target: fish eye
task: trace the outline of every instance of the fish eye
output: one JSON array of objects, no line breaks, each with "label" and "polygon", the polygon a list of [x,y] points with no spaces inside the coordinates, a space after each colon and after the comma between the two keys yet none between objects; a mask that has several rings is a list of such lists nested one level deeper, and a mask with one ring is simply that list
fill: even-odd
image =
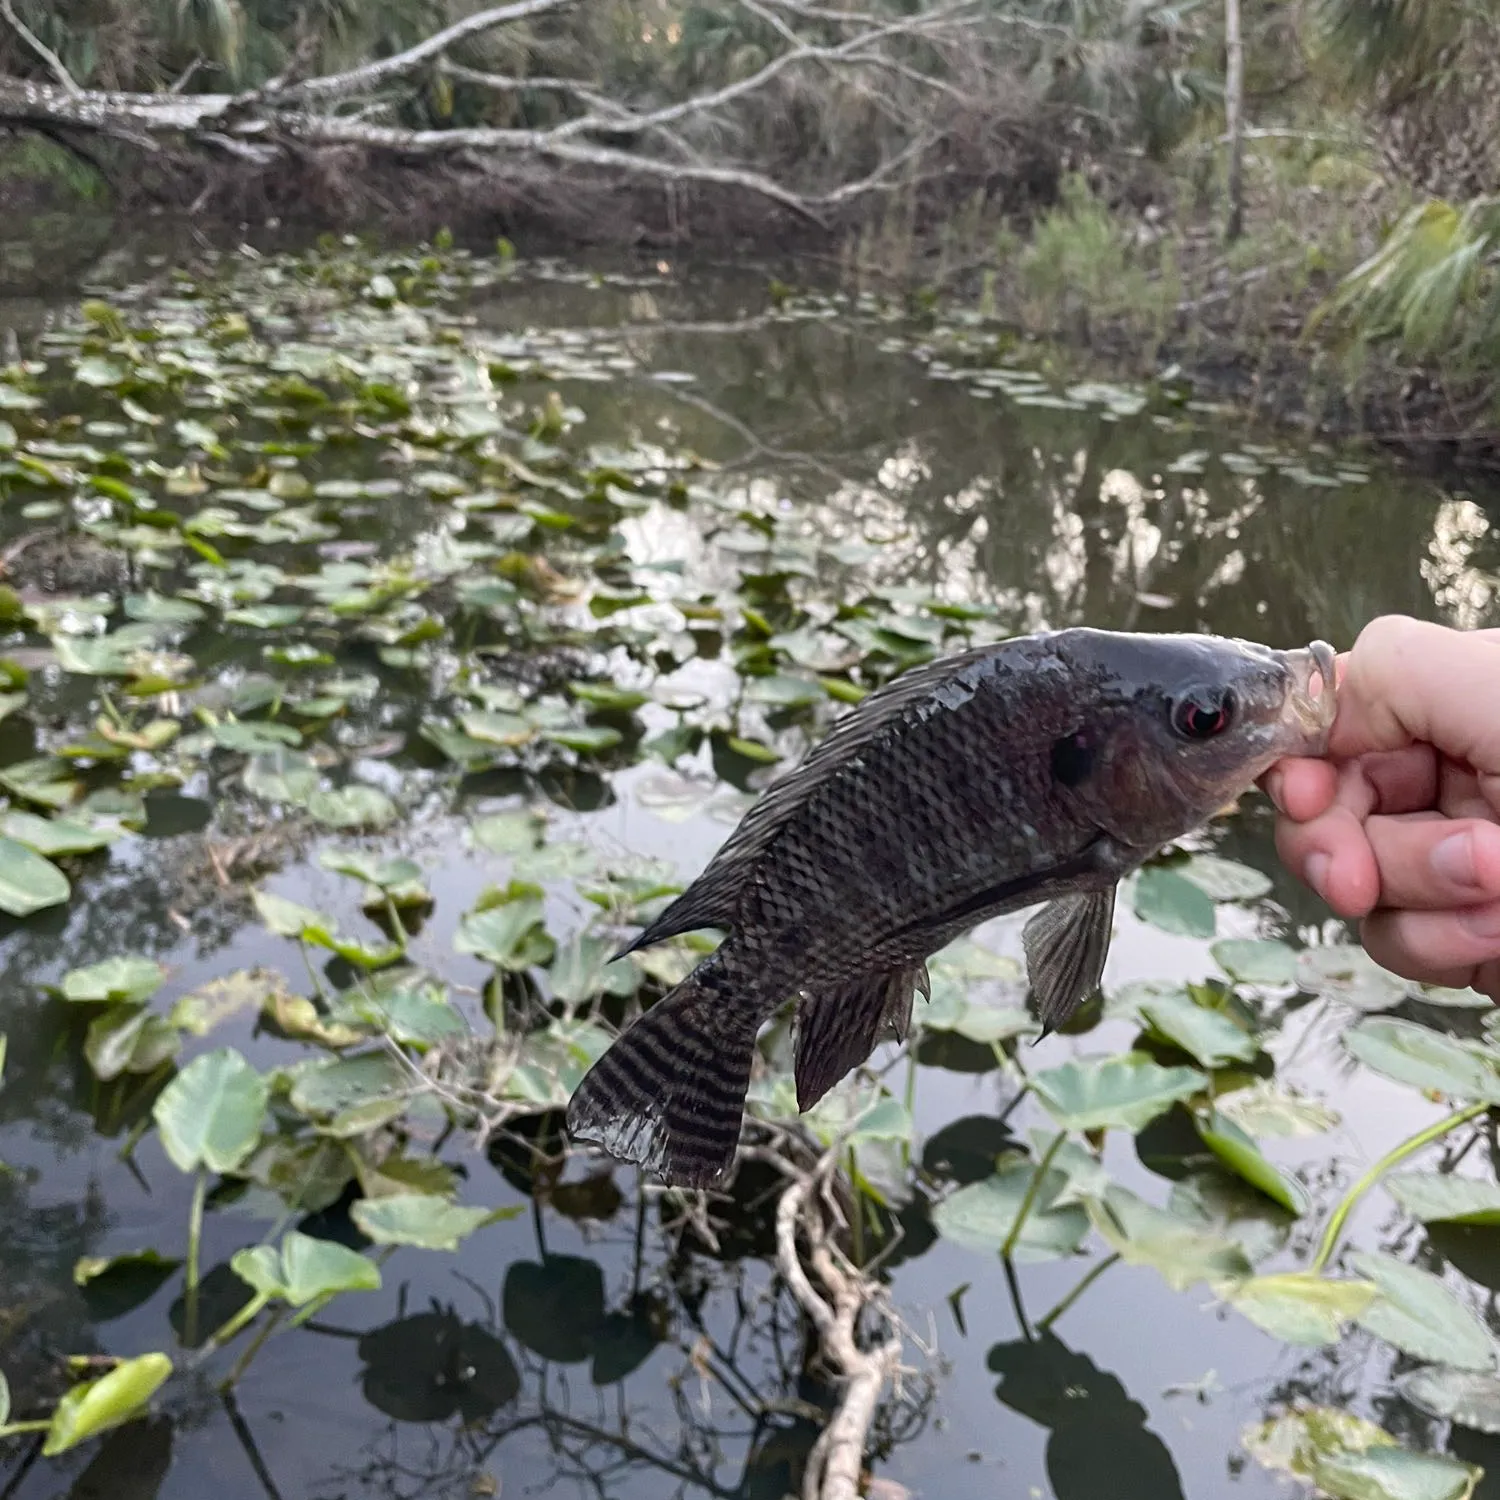
[{"label": "fish eye", "polygon": [[1226,689],[1221,692],[1201,691],[1178,700],[1172,711],[1172,725],[1177,734],[1184,739],[1202,741],[1214,738],[1228,729],[1234,718],[1235,700],[1232,691]]}]

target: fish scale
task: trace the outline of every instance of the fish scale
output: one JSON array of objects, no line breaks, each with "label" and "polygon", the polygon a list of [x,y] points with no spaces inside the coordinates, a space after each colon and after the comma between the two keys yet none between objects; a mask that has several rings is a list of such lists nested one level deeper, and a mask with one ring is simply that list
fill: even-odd
[{"label": "fish scale", "polygon": [[569,1104],[568,1131],[679,1185],[707,1186],[720,1178],[733,1162],[760,1028],[790,997],[797,999],[795,1072],[799,1108],[809,1108],[888,1036],[904,1037],[916,992],[927,993],[925,959],[988,917],[1045,902],[1024,933],[1033,994],[1047,1032],[1059,1025],[1097,988],[1108,948],[1116,885],[1164,844],[1191,831],[1284,755],[1322,753],[1334,708],[1333,651],[1321,642],[1295,653],[1215,637],[1131,635],[1079,629],[1021,637],[920,667],[863,701],[797,769],[767,790],[703,872],[622,954],[701,927],[728,931],[718,950],[625,1032],[586,1075]]}]

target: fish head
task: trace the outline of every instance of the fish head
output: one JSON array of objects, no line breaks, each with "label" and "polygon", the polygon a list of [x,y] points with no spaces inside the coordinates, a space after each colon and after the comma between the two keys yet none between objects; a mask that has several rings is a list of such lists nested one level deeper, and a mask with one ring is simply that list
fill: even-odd
[{"label": "fish head", "polygon": [[1062,740],[1064,769],[1086,768],[1087,774],[1061,777],[1080,812],[1123,846],[1151,850],[1192,830],[1247,789],[1281,757],[1324,755],[1336,708],[1335,654],[1321,641],[1297,650],[1278,650],[1253,642],[1201,635],[1138,635],[1069,630],[1058,636],[1059,651],[1078,693],[1081,723],[1071,753]]}]

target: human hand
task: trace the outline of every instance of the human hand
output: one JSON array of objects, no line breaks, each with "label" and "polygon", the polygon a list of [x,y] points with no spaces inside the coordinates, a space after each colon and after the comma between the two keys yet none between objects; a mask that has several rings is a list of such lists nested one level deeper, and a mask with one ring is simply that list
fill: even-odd
[{"label": "human hand", "polygon": [[1339,663],[1339,703],[1326,760],[1284,759],[1263,780],[1278,809],[1277,848],[1283,862],[1344,918],[1361,918],[1360,940],[1376,962],[1404,977],[1437,985],[1475,988],[1500,1002],[1500,630],[1462,632],[1398,615],[1371,621]]}]

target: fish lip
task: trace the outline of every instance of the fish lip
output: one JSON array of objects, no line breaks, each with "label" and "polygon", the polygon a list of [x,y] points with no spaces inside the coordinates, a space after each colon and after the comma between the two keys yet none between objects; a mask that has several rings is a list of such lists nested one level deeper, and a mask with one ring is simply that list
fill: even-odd
[{"label": "fish lip", "polygon": [[1301,744],[1292,753],[1321,757],[1326,753],[1337,706],[1336,656],[1332,647],[1324,641],[1315,640],[1305,649],[1286,653],[1286,662],[1292,677],[1287,699],[1285,722],[1296,734]]}]

